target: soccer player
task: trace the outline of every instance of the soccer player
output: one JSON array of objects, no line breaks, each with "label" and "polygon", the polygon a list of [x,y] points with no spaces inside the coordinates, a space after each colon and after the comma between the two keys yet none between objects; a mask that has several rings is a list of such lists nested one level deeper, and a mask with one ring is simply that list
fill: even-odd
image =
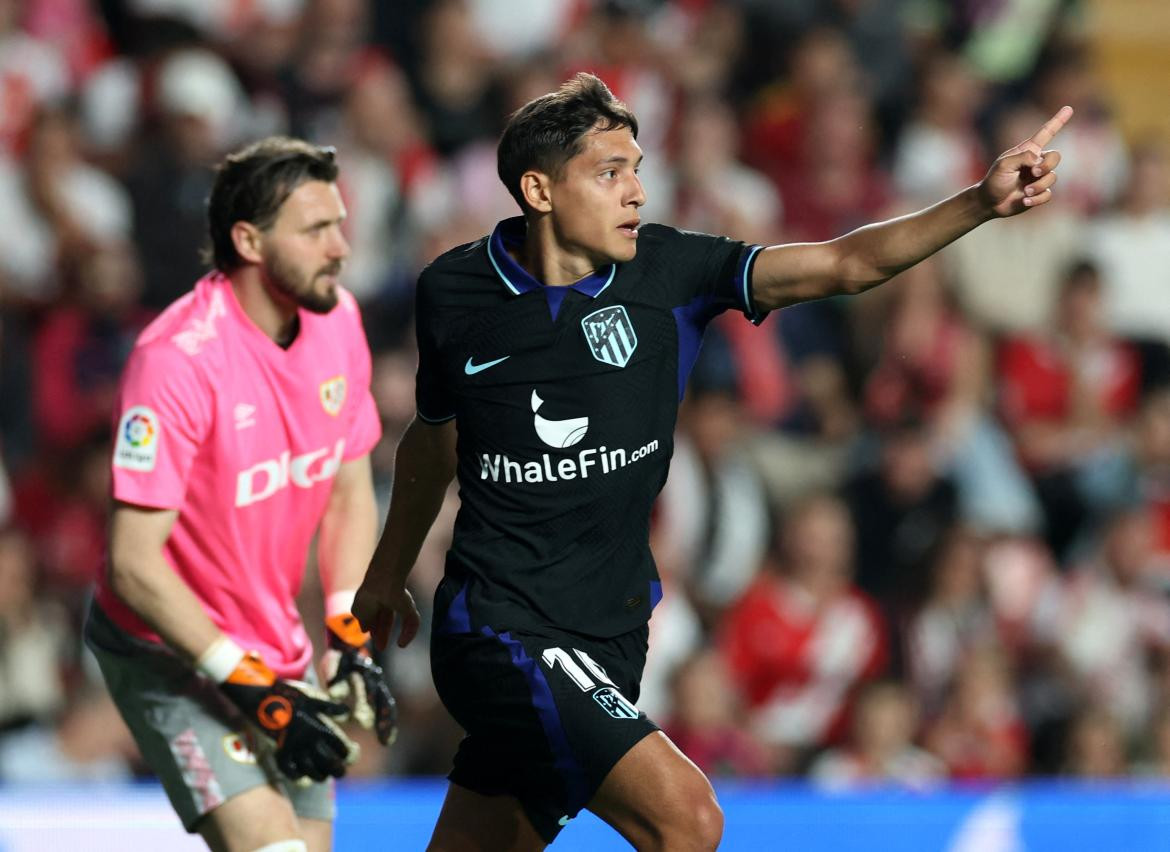
[{"label": "soccer player", "polygon": [[[287,138],[268,138],[230,155],[219,165],[208,203],[210,254],[215,268],[141,333],[118,389],[109,556],[85,630],[115,702],[189,833],[198,831],[212,849],[290,852],[331,848],[334,781],[356,757],[356,747],[336,724],[350,714],[387,744],[394,731],[394,701],[349,609],[376,538],[377,516],[368,455],[381,433],[369,387],[371,360],[356,302],[338,282],[349,249],[341,228],[346,213],[336,185],[334,151]],[[312,649],[295,603],[314,531],[326,604],[327,694],[313,685]]]},{"label": "soccer player", "polygon": [[524,216],[501,222],[490,236],[447,252],[422,272],[417,288],[417,415],[400,442],[389,519],[354,604],[354,614],[381,647],[399,620],[401,646],[417,633],[419,616],[405,581],[451,477],[457,472],[462,498],[443,580],[436,593],[431,666],[441,699],[464,730],[431,849],[542,849],[584,806],[610,824],[638,849],[715,849],[724,821],[708,779],[636,708],[650,614],[661,593],[648,544],[648,515],[666,476],[677,409],[706,324],[721,311],[734,308],[758,324],[769,311],[806,300],[865,291],[919,261],[990,218],[1015,214],[1050,201],[1059,154],[1043,149],[1072,113],[1065,107],[1028,140],[1001,155],[980,183],[922,212],[863,228],[826,243],[759,246],[642,223],[636,117],[595,77],[582,73],[553,93],[535,99],[513,114],[498,145],[498,171]]}]

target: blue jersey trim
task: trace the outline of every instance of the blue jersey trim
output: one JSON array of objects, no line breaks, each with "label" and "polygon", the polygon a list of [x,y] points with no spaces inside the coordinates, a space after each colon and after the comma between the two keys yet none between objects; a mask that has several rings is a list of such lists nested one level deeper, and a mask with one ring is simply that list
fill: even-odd
[{"label": "blue jersey trim", "polygon": [[507,632],[497,634],[485,625],[481,630],[482,635],[497,638],[507,648],[513,663],[525,678],[531,690],[533,704],[552,750],[555,765],[564,779],[567,792],[567,813],[572,816],[585,806],[589,797],[587,779],[583,768],[574,756],[549,684],[538,662],[529,657],[522,643]]},{"label": "blue jersey trim", "polygon": [[437,630],[441,633],[468,633],[472,632],[469,610],[467,602],[467,586],[465,582],[450,604],[443,620]]},{"label": "blue jersey trim", "polygon": [[558,287],[546,287],[545,292],[550,312],[551,318],[555,321],[560,308],[563,303],[568,288]]},{"label": "blue jersey trim", "polygon": [[559,309],[559,302],[554,306],[552,298],[552,291],[560,291],[562,301],[564,290],[572,289],[590,297],[594,298],[610,286],[616,275],[617,264],[610,264],[597,270],[567,287],[550,287],[537,280],[508,254],[508,248],[522,245],[526,236],[526,223],[522,216],[499,221],[487,241],[487,252],[490,263],[505,286],[514,296],[535,290],[544,289],[549,292],[551,311],[554,317]]},{"label": "blue jersey trim", "polygon": [[686,305],[673,308],[672,313],[675,319],[678,338],[678,376],[678,399],[682,401],[689,377],[694,367],[701,349],[704,331],[711,320],[719,311],[709,296],[699,296]]},{"label": "blue jersey trim", "polygon": [[754,324],[758,325],[767,317],[767,312],[759,313],[752,302],[751,295],[751,275],[755,260],[762,247],[757,245],[751,247],[742,260],[737,274],[736,291],[741,297],[743,310],[748,319]]}]

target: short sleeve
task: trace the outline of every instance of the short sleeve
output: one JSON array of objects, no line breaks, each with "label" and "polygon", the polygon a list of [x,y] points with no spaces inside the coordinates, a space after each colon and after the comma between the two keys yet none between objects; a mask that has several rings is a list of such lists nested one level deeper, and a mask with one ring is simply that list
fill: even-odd
[{"label": "short sleeve", "polygon": [[135,348],[124,371],[118,394],[113,452],[111,462],[113,496],[117,500],[153,508],[176,509],[183,505],[191,466],[210,430],[213,417],[212,391],[189,357],[167,342]]},{"label": "short sleeve", "polygon": [[683,302],[712,315],[728,310],[738,310],[757,326],[766,318],[768,312],[758,310],[751,298],[750,285],[752,269],[762,247],[743,243],[723,237],[665,228],[666,238],[663,247],[663,255],[672,268],[672,277],[683,286]]},{"label": "short sleeve", "polygon": [[438,329],[440,318],[434,298],[433,281],[425,270],[419,279],[416,294],[415,317],[418,352],[418,369],[416,377],[416,405],[419,418],[425,422],[436,425],[455,418],[455,404],[442,368]]},{"label": "short sleeve", "polygon": [[354,331],[347,338],[351,345],[350,361],[353,365],[351,374],[354,381],[354,396],[350,422],[346,440],[344,460],[348,461],[362,456],[370,452],[380,439],[382,434],[381,423],[371,389],[372,361],[367,339],[356,302],[349,296]]}]

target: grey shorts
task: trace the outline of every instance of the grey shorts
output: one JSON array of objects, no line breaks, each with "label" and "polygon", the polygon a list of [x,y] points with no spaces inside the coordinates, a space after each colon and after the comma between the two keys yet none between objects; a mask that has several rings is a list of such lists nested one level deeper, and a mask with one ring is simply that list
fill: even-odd
[{"label": "grey shorts", "polygon": [[[85,624],[85,641],[96,656],[111,696],[133,735],[147,765],[156,773],[187,832],[195,832],[200,819],[226,800],[261,785],[273,786],[289,798],[298,817],[332,821],[335,814],[333,779],[303,786],[289,782],[277,768],[267,741],[255,735],[237,708],[221,693],[217,686],[164,646],[132,636],[114,624],[96,604],[92,604]],[[303,679],[316,680],[311,666]]]}]

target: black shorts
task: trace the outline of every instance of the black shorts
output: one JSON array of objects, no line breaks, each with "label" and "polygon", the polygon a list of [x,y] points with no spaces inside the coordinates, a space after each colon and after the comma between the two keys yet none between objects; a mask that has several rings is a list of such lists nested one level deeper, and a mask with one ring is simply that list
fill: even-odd
[{"label": "black shorts", "polygon": [[481,795],[512,795],[519,800],[537,832],[548,842],[592,799],[607,774],[628,750],[659,728],[635,707],[647,650],[647,625],[618,637],[600,640],[545,629],[539,632],[483,628],[473,632],[453,630],[449,620],[437,621],[432,637],[431,660],[433,676],[440,699],[467,734],[459,747],[449,780]]}]

